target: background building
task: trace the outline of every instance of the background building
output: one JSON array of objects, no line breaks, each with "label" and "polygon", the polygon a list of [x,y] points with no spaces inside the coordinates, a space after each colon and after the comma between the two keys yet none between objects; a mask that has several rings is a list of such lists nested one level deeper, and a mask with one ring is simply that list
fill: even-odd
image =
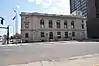
[{"label": "background building", "polygon": [[44,40],[45,41],[62,40],[71,39],[75,39],[80,40],[78,39],[82,40],[80,39],[86,39],[87,37],[86,21],[86,18],[80,17],[69,15],[62,15],[52,14],[36,13],[27,13],[23,12],[19,15],[21,15],[21,33],[23,42],[27,42],[38,41]]},{"label": "background building", "polygon": [[99,0],[87,0],[88,6],[88,10],[87,8],[88,12],[88,23],[87,21],[88,27],[88,37],[93,38],[99,38]]},{"label": "background building", "polygon": [[87,0],[70,0],[70,13],[73,13],[75,11],[82,11],[82,15],[86,17],[87,15]]},{"label": "background building", "polygon": [[70,10],[72,14],[74,11],[80,11],[78,10],[82,11],[82,15],[85,16],[87,16],[87,28],[88,32],[87,30],[88,36],[88,38],[92,38],[96,39],[99,38],[99,0],[70,0]]}]

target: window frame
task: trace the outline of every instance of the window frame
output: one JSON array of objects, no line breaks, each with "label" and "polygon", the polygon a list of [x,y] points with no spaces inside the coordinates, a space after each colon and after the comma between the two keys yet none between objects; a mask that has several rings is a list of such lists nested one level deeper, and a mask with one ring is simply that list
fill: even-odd
[{"label": "window frame", "polygon": [[57,20],[56,23],[57,28],[61,28],[61,25],[60,20]]},{"label": "window frame", "polygon": [[82,29],[86,28],[84,26],[84,24],[81,24]]},{"label": "window frame", "polygon": [[[68,27],[68,23],[66,19],[64,22],[64,28],[69,28]],[[65,26],[66,26],[67,27],[65,27]]]},{"label": "window frame", "polygon": [[75,37],[75,32],[72,32],[72,37]]},{"label": "window frame", "polygon": [[[68,38],[69,34],[68,36],[68,32],[65,32],[65,38]],[[67,34],[67,35],[66,36],[66,34]]]},{"label": "window frame", "polygon": [[29,28],[29,22],[25,22],[25,28]]},{"label": "window frame", "polygon": [[40,21],[40,28],[44,28],[44,20],[42,18]]},{"label": "window frame", "polygon": [[41,32],[40,36],[41,34],[41,38],[45,37],[45,33],[43,32]]},{"label": "window frame", "polygon": [[53,28],[53,21],[51,20],[49,20],[49,28]]},{"label": "window frame", "polygon": [[71,27],[74,28],[75,28],[75,24],[73,20],[71,22]]},{"label": "window frame", "polygon": [[25,18],[25,22],[29,22],[29,17],[27,15]]},{"label": "window frame", "polygon": [[25,33],[25,38],[29,38],[29,34],[27,33]]},{"label": "window frame", "polygon": [[53,39],[53,32],[49,32],[49,39]]},{"label": "window frame", "polygon": [[57,32],[57,38],[60,39],[61,37],[61,32]]}]

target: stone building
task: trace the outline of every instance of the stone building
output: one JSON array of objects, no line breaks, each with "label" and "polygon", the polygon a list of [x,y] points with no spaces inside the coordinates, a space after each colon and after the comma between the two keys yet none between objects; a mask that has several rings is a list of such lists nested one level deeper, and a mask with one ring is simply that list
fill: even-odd
[{"label": "stone building", "polygon": [[62,40],[69,40],[67,39],[76,40],[87,39],[87,35],[86,22],[86,18],[82,17],[80,17],[69,15],[60,15],[54,14],[38,13],[34,12],[34,13],[21,12],[20,17],[21,15],[21,27],[22,41],[25,42],[41,41],[47,41]]}]

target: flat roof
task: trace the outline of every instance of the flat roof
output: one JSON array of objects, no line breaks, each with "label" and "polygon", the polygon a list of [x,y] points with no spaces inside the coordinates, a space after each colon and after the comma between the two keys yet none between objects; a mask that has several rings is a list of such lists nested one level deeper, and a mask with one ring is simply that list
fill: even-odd
[{"label": "flat roof", "polygon": [[86,19],[86,17],[82,17],[70,15],[64,15],[58,14],[54,14],[42,13],[35,12],[31,13],[27,12],[21,12],[20,16],[41,16],[52,17],[56,17],[69,18],[73,18],[82,19]]}]

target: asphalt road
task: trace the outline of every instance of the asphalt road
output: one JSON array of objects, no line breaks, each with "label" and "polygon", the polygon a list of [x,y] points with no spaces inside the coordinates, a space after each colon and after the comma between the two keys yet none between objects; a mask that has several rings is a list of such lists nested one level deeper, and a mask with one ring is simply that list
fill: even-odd
[{"label": "asphalt road", "polygon": [[[44,60],[49,60],[63,57],[67,58],[75,56],[80,56],[88,54],[92,54],[99,53],[99,43],[97,42],[78,42],[74,41],[72,42],[53,42],[37,43],[27,44],[21,45],[17,45],[13,46],[9,45],[4,46],[0,46],[0,64],[1,64],[0,66],[7,66],[6,64],[12,65],[17,64],[22,64],[32,62]],[[3,65],[4,64],[6,65]]]}]

